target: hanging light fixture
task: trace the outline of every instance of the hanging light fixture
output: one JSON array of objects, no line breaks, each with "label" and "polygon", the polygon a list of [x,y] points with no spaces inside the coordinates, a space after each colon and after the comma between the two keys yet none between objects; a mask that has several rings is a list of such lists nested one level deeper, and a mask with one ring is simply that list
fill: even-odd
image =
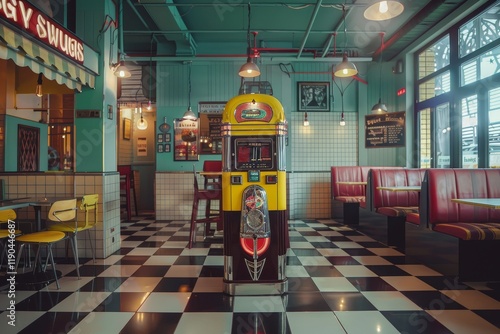
[{"label": "hanging light fixture", "polygon": [[114,74],[116,77],[123,78],[127,78],[131,77],[131,73],[125,65],[124,62],[124,60],[120,60],[120,62],[114,65]]},{"label": "hanging light fixture", "polygon": [[381,21],[390,19],[394,18],[398,16],[403,12],[404,8],[403,4],[398,1],[382,1],[375,3],[367,8],[364,13],[364,17],[368,20]]},{"label": "hanging light fixture", "polygon": [[42,85],[43,79],[42,73],[39,73],[37,81],[37,83],[35,92],[38,97],[42,97],[43,95],[43,90]]},{"label": "hanging light fixture", "polygon": [[304,127],[308,127],[310,125],[309,123],[307,111],[305,111],[303,125]]},{"label": "hanging light fixture", "polygon": [[[241,66],[238,75],[244,78],[251,78],[259,76],[261,73],[259,67],[253,62],[253,58],[255,58],[255,54],[252,55],[252,51],[250,37],[250,32],[251,10],[250,3],[248,3],[248,17],[247,40],[247,62]],[[258,32],[254,32],[254,48],[255,46],[255,37]]]},{"label": "hanging light fixture", "polygon": [[142,107],[140,107],[139,110],[140,114],[140,118],[137,122],[136,127],[137,125],[138,130],[146,130],[148,126],[148,125],[147,121],[143,118]]},{"label": "hanging light fixture", "polygon": [[344,112],[342,110],[341,117],[339,124],[341,126],[345,126],[346,124],[344,116]]},{"label": "hanging light fixture", "polygon": [[149,90],[148,88],[149,93],[148,100],[147,109],[149,112],[152,108],[152,63],[152,57],[153,45],[153,41],[154,35],[151,36],[150,46],[150,50],[149,69]]},{"label": "hanging light fixture", "polygon": [[112,69],[116,77],[123,78],[127,78],[131,77],[131,73],[125,65],[123,55],[124,57],[123,46],[123,24],[122,26],[123,18],[123,5],[122,1],[119,1],[119,10],[120,16],[118,28],[119,32],[119,50],[118,63],[112,65]]},{"label": "hanging light fixture", "polygon": [[338,77],[351,77],[357,74],[358,72],[357,68],[356,67],[353,63],[348,60],[346,48],[347,48],[347,40],[346,17],[346,12],[345,5],[343,5],[343,12],[344,32],[345,44],[344,49],[343,58],[341,63],[337,65],[334,69],[334,75]]},{"label": "hanging light fixture", "polygon": [[191,103],[191,62],[189,62],[188,77],[188,108],[186,112],[184,113],[183,118],[184,119],[190,120],[194,120],[197,118],[193,111],[192,112]]},{"label": "hanging light fixture", "polygon": [[381,39],[381,50],[380,54],[379,71],[380,71],[379,76],[379,98],[378,103],[377,103],[372,107],[371,112],[372,114],[376,114],[385,113],[388,111],[387,106],[381,101],[382,83],[382,57],[384,45],[384,33],[380,33]]}]

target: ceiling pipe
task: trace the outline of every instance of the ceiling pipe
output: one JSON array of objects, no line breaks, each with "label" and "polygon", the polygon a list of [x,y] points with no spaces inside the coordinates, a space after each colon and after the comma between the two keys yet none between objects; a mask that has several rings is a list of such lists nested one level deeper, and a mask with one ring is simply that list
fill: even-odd
[{"label": "ceiling pipe", "polygon": [[373,57],[374,58],[378,57],[382,52],[400,39],[406,34],[410,31],[416,26],[426,19],[429,13],[431,13],[446,2],[446,0],[435,0],[430,2],[421,10],[409,21],[403,26],[393,35],[386,41],[385,41],[383,46],[380,47],[374,52]]},{"label": "ceiling pipe", "polygon": [[[152,57],[136,56],[129,54],[124,58],[128,61],[142,62],[151,60],[154,61],[174,62],[197,61],[205,60],[216,61],[222,61],[235,60],[239,61],[247,56],[246,54],[232,55],[222,55],[218,54],[208,55],[201,55],[181,57],[169,55],[168,56],[156,55]],[[323,58],[319,57],[316,58],[302,57],[301,58],[280,56],[269,55],[270,61],[277,62],[283,61],[310,62],[312,61],[317,62],[342,62],[342,57],[327,57]],[[371,57],[352,57],[350,58],[357,62],[370,62],[374,59]]]},{"label": "ceiling pipe", "polygon": [[307,28],[297,55],[297,58],[300,58],[301,55],[306,43],[312,29],[312,27],[318,14],[319,10],[321,6],[322,0],[318,0],[314,9],[314,11],[309,21]]}]

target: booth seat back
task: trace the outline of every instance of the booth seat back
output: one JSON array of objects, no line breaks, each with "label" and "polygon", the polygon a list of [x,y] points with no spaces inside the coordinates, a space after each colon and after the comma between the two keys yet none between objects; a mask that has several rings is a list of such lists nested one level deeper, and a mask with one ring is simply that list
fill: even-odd
[{"label": "booth seat back", "polygon": [[338,184],[338,182],[354,181],[357,182],[366,182],[367,180],[368,172],[371,167],[361,166],[336,166],[331,168],[331,176],[332,196],[333,198],[345,196],[350,196],[357,197],[366,195],[366,186],[362,185],[352,185]]},{"label": "booth seat back", "polygon": [[396,192],[384,190],[378,190],[377,187],[386,186],[386,187],[407,186],[420,186],[425,173],[425,169],[415,169],[407,168],[385,169],[373,168],[370,172],[369,190],[371,198],[370,199],[371,206],[374,211],[381,207],[419,207],[419,193],[415,191],[400,191]]},{"label": "booth seat back", "polygon": [[427,208],[425,211],[425,218],[430,225],[445,223],[469,223],[500,222],[500,210],[489,209],[468,205],[460,205],[450,201],[454,198],[487,198],[500,197],[500,169],[455,169],[449,168],[443,169],[429,169],[426,174],[424,179],[425,189],[421,195],[425,196],[421,199]]}]

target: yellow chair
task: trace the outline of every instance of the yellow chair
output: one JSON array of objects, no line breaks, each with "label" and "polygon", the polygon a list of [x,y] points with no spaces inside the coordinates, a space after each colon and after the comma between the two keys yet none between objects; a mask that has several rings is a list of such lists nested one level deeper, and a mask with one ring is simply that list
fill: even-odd
[{"label": "yellow chair", "polygon": [[[68,233],[72,244],[73,252],[77,266],[77,274],[80,279],[79,267],[79,263],[77,242],[77,238],[78,232],[84,231],[86,230],[90,242],[94,263],[95,261],[95,254],[90,233],[90,229],[94,228],[97,223],[97,210],[98,194],[92,194],[88,195],[83,195],[80,205],[80,209],[85,212],[85,222],[76,222],[75,224],[71,224],[66,222],[60,222],[53,224],[48,225],[47,229],[50,231],[60,231],[66,233]],[[89,222],[89,213],[92,209],[94,212],[94,217],[93,221]]]},{"label": "yellow chair", "polygon": [[[16,238],[17,243],[20,244],[19,252],[16,263],[16,270],[17,270],[24,246],[33,244],[38,245],[33,271],[36,272],[36,266],[39,261],[40,249],[45,246],[47,250],[47,258],[45,268],[40,268],[45,272],[49,259],[51,263],[56,283],[58,289],[60,288],[57,276],[52,250],[52,245],[67,238],[67,234],[60,231],[48,231],[50,230],[31,233],[22,235]],[[71,199],[69,200],[62,200],[54,202],[51,206],[47,218],[50,221],[55,221],[60,223],[74,221],[76,222],[76,199]],[[78,257],[75,255],[75,264],[79,275],[79,269]]]},{"label": "yellow chair", "polygon": [[[3,244],[2,248],[2,252],[0,260],[0,268],[1,268],[3,264],[3,260],[6,254],[7,246],[7,239],[9,238],[10,234],[8,230],[9,229],[1,228],[0,231],[0,244]],[[17,215],[15,211],[11,209],[6,209],[8,210],[4,210],[0,211],[0,226],[3,225],[7,225],[10,219],[11,222],[12,221],[16,219]],[[23,233],[19,230],[15,229],[13,234],[17,236]]]}]

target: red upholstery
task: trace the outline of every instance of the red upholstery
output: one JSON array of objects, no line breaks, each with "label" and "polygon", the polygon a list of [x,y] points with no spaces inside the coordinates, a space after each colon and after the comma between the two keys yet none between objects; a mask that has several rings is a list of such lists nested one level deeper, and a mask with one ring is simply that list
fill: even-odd
[{"label": "red upholstery", "polygon": [[420,217],[419,213],[411,212],[406,214],[406,222],[412,223],[412,224],[416,225],[420,225]]},{"label": "red upholstery", "polygon": [[433,230],[451,235],[464,240],[477,240],[500,239],[500,210],[496,210],[454,203],[451,198],[477,198],[500,197],[500,169],[453,169],[429,169],[426,176],[427,190],[426,197],[426,220]]},{"label": "red upholstery", "polygon": [[406,168],[394,169],[382,169],[374,168],[371,170],[370,191],[371,201],[374,211],[389,216],[404,216],[408,213],[417,213],[419,204],[419,192],[415,191],[396,191],[398,192],[376,189],[379,187],[412,186],[420,186],[426,169],[410,169]]},{"label": "red upholstery", "polygon": [[339,181],[344,182],[348,181],[351,182],[367,182],[368,171],[373,167],[351,166],[336,166],[331,168],[331,176],[332,198],[339,201],[346,202],[361,202],[365,197],[366,185],[352,185],[338,184]]},{"label": "red upholstery", "polygon": [[208,172],[221,172],[222,170],[222,161],[218,160],[205,160],[203,166],[203,171]]}]

